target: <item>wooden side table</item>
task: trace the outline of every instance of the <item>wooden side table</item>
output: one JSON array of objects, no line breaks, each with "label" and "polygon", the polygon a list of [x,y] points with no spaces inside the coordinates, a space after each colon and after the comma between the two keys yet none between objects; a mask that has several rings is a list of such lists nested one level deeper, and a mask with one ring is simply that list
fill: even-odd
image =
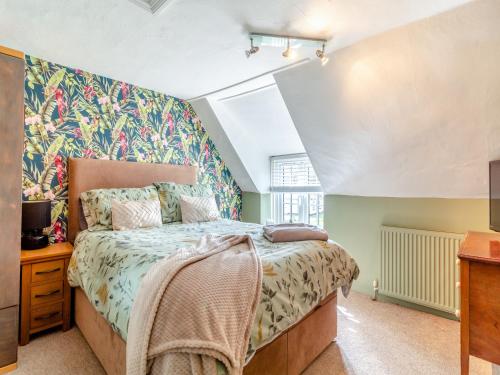
[{"label": "wooden side table", "polygon": [[58,243],[39,250],[21,250],[21,293],[19,345],[25,345],[29,343],[30,335],[47,329],[61,325],[64,331],[70,329],[71,297],[71,290],[67,280],[67,270],[73,247],[70,243]]}]

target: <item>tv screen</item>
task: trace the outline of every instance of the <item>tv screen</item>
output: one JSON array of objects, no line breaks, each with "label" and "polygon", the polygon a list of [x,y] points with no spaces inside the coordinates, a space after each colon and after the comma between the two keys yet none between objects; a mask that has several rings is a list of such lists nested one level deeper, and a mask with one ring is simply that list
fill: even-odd
[{"label": "tv screen", "polygon": [[500,160],[495,161],[491,161],[489,169],[490,201],[490,229],[495,231],[500,232]]}]

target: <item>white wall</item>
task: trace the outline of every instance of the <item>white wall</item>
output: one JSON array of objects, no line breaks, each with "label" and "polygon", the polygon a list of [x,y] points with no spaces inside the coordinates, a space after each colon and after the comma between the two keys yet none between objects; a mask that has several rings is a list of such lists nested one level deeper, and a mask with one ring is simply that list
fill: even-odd
[{"label": "white wall", "polygon": [[210,104],[207,99],[203,98],[192,102],[191,103],[198,116],[202,121],[203,126],[208,133],[229,170],[240,188],[244,191],[257,192],[257,189],[230,140],[221,125]]},{"label": "white wall", "polygon": [[486,197],[488,193],[488,160],[500,157],[500,0],[480,0],[450,11],[388,32],[332,53],[328,64],[324,68],[316,61],[275,74],[276,81],[303,143],[327,194],[405,197]]},{"label": "white wall", "polygon": [[[211,106],[233,147],[257,190],[241,188],[245,191],[253,191],[264,193],[269,191],[270,179],[270,156],[304,152],[304,148],[277,87],[275,85],[257,91],[234,97],[209,99]],[[203,124],[205,121],[203,114],[199,114]],[[236,173],[230,168],[232,173]]]}]

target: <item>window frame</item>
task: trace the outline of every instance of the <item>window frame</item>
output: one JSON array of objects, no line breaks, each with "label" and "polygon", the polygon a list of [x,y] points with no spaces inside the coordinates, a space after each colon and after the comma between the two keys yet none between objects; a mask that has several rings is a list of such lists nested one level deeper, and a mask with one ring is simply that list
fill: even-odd
[{"label": "window frame", "polygon": [[[298,211],[295,215],[300,219],[307,218],[307,223],[311,222],[312,201],[315,200],[314,208],[315,210],[314,221],[321,227],[324,219],[324,197],[321,185],[308,156],[306,153],[300,153],[298,154],[281,155],[270,157],[270,189],[271,195],[271,214],[272,218],[275,223],[287,223],[284,217],[289,215],[290,219],[288,222],[293,222],[294,214],[294,195],[297,198],[296,207]],[[301,159],[307,158],[308,164],[307,166],[309,174],[309,167],[314,173],[314,179],[318,184],[311,185],[293,186],[289,185],[277,186],[273,185],[275,174],[273,162],[281,160],[293,160],[294,158]],[[289,213],[285,209],[288,196],[290,200],[289,205]],[[311,197],[316,194],[315,198]]]}]

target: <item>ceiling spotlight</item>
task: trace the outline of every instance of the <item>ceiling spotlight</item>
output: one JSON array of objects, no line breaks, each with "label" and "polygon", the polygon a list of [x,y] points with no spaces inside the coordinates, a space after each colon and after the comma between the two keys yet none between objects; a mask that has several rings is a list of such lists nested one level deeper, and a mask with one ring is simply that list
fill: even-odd
[{"label": "ceiling spotlight", "polygon": [[323,43],[322,48],[323,49],[318,49],[316,52],[317,57],[320,59],[322,66],[326,65],[329,60],[329,59],[325,52],[325,43]]},{"label": "ceiling spotlight", "polygon": [[255,46],[254,46],[253,42],[253,38],[250,38],[251,46],[250,44],[250,49],[245,51],[246,57],[248,58],[252,55],[257,53],[259,51],[259,47]]},{"label": "ceiling spotlight", "polygon": [[295,56],[295,52],[290,48],[290,38],[287,38],[287,46],[286,50],[282,53],[282,56],[286,58],[292,58],[292,60]]}]

